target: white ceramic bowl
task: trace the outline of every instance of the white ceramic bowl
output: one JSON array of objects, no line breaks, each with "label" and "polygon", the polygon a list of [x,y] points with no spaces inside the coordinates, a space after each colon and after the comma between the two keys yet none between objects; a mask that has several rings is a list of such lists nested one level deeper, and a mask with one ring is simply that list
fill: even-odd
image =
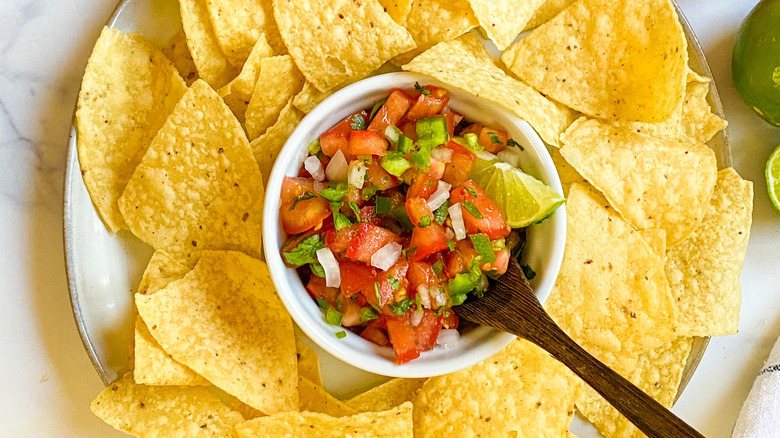
[{"label": "white ceramic bowl", "polygon": [[[293,319],[312,340],[335,357],[354,366],[373,373],[397,377],[427,377],[450,373],[475,364],[498,352],[514,339],[513,335],[483,326],[463,330],[458,346],[445,349],[438,346],[405,365],[396,365],[392,347],[380,347],[347,330],[347,336],[341,339],[336,338],[335,333],[344,329],[326,324],[316,303],[308,294],[296,271],[286,267],[279,252],[287,237],[280,225],[279,212],[281,186],[284,176],[297,176],[307,153],[307,145],[325,131],[346,117],[362,109],[370,107],[394,88],[411,88],[415,82],[442,86],[450,92],[450,107],[468,119],[507,129],[511,137],[524,147],[521,166],[526,172],[540,179],[562,194],[560,181],[551,158],[540,138],[528,123],[519,119],[500,106],[443,84],[427,76],[405,72],[385,74],[364,79],[333,94],[308,114],[289,138],[277,159],[268,183],[264,208],[263,236],[266,260],[273,280],[282,299]],[[540,301],[544,302],[552,289],[562,261],[566,229],[565,208],[561,207],[548,219],[527,229],[527,243],[523,260],[538,273],[531,283]]]}]

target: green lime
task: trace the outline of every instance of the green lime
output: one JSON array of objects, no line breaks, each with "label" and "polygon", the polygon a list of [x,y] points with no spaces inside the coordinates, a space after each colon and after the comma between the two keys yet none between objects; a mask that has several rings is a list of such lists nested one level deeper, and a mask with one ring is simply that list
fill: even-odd
[{"label": "green lime", "polygon": [[756,113],[768,122],[776,126],[780,126],[780,0],[762,0],[753,10],[743,22],[740,29],[736,35],[732,59],[732,75],[735,86],[745,102],[754,109]]},{"label": "green lime", "polygon": [[500,208],[505,215],[508,225],[513,228],[525,227],[542,221],[554,212],[566,199],[542,182],[507,163],[500,161],[492,155],[478,155],[471,172],[470,176]]},{"label": "green lime", "polygon": [[773,152],[767,161],[765,174],[766,176],[767,186],[769,197],[776,210],[780,211],[780,145],[778,145]]}]

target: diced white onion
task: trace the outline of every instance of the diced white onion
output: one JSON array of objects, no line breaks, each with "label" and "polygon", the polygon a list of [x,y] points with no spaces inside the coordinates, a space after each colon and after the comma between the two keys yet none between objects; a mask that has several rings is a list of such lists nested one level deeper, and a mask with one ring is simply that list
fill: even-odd
[{"label": "diced white onion", "polygon": [[320,160],[315,156],[310,156],[304,160],[304,167],[309,174],[317,181],[323,181],[326,175]]},{"label": "diced white onion", "polygon": [[439,179],[436,191],[428,198],[427,203],[428,206],[431,211],[434,211],[444,204],[446,200],[448,200],[450,196],[450,190],[452,186],[448,183],[447,183]]},{"label": "diced white onion", "polygon": [[459,332],[455,329],[442,329],[439,334],[436,344],[445,348],[455,347],[459,342]]},{"label": "diced white onion", "polygon": [[388,141],[394,145],[397,143],[399,138],[402,133],[399,128],[393,125],[388,125],[385,130],[384,134]]},{"label": "diced white onion", "polygon": [[349,166],[348,176],[348,180],[349,184],[359,189],[363,187],[365,180],[365,176],[367,171],[367,167],[364,162],[358,160],[354,160]]},{"label": "diced white onion", "polygon": [[347,180],[348,164],[344,155],[342,151],[338,150],[332,158],[329,163],[326,170],[326,175],[329,180],[338,182]]},{"label": "diced white onion", "polygon": [[322,248],[316,251],[317,259],[325,273],[327,287],[340,287],[341,281],[339,264],[332,252],[329,248]]},{"label": "diced white onion", "polygon": [[411,312],[410,319],[411,324],[415,327],[419,325],[421,321],[424,314],[424,312],[423,312],[415,310]]},{"label": "diced white onion", "polygon": [[313,184],[314,191],[319,193],[321,191],[328,187],[328,184],[322,181],[317,181],[315,180]]},{"label": "diced white onion", "polygon": [[460,121],[462,121],[464,117],[460,114],[458,113],[454,113],[454,125],[456,125],[460,123]]},{"label": "diced white onion", "polygon": [[446,304],[447,300],[447,297],[441,288],[437,287],[430,289],[430,293],[432,300],[432,304],[436,304],[436,308],[440,307]]},{"label": "diced white onion", "polygon": [[440,147],[432,150],[431,153],[431,158],[438,160],[444,163],[450,162],[453,154],[452,150],[446,147]]},{"label": "diced white onion", "polygon": [[371,258],[371,265],[381,270],[386,271],[396,263],[402,252],[402,247],[399,243],[391,242],[382,247],[373,254]]},{"label": "diced white onion", "polygon": [[421,305],[426,308],[431,308],[431,299],[430,292],[429,288],[425,285],[420,285],[417,289],[417,295],[420,296]]},{"label": "diced white onion", "polygon": [[448,210],[453,229],[457,240],[462,240],[466,238],[466,231],[462,213],[461,203],[456,203],[451,205]]},{"label": "diced white onion", "polygon": [[497,157],[504,162],[508,163],[514,167],[519,168],[521,163],[521,155],[522,153],[519,148],[513,147],[504,150],[498,153]]}]

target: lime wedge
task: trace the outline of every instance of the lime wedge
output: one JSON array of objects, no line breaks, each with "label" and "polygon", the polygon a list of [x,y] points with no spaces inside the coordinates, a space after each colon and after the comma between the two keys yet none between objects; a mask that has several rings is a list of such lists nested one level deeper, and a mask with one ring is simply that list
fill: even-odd
[{"label": "lime wedge", "polygon": [[501,161],[491,154],[483,155],[479,154],[476,159],[469,177],[476,182],[499,207],[505,215],[508,225],[513,228],[525,227],[540,222],[552,214],[566,199],[542,182],[507,163]]},{"label": "lime wedge", "polygon": [[767,161],[765,174],[766,174],[767,187],[770,200],[776,210],[780,212],[780,145],[778,145],[773,152]]}]

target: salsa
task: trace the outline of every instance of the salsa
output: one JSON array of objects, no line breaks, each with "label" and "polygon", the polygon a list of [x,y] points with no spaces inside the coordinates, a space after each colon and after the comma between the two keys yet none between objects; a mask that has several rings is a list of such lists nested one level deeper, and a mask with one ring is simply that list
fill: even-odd
[{"label": "salsa", "polygon": [[[297,177],[286,177],[282,184],[280,218],[288,238],[281,252],[288,265],[297,268],[306,288],[321,309],[326,323],[341,326],[380,346],[392,346],[399,364],[406,363],[438,345],[445,347],[458,343],[458,316],[450,309],[464,302],[469,295],[481,296],[488,286],[488,276],[496,277],[506,272],[512,248],[521,238],[511,230],[500,207],[468,176],[480,150],[496,153],[517,145],[503,128],[473,123],[448,107],[450,96],[446,89],[416,84],[413,90],[396,89],[372,107],[352,114],[319,136],[309,147],[309,153]],[[347,332],[341,331],[335,335],[343,338]]]}]

